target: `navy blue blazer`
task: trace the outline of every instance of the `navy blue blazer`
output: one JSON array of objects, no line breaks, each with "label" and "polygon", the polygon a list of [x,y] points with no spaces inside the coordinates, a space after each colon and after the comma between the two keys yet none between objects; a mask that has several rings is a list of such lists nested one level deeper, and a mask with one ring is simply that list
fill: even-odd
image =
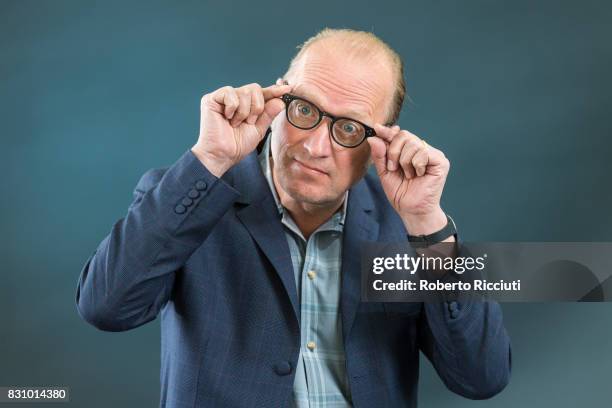
[{"label": "navy blue blazer", "polygon": [[[77,311],[85,320],[103,331],[123,331],[138,327],[161,315],[161,407],[176,408],[213,407],[288,407],[300,348],[299,305],[289,249],[272,195],[254,152],[218,179],[188,150],[170,168],[148,170],[139,181],[126,216],[117,221],[81,271],[76,295]],[[510,377],[510,345],[497,302],[466,302],[459,304],[459,313],[450,313],[446,304],[398,303],[366,303],[360,301],[360,244],[364,241],[398,242],[406,240],[406,229],[384,195],[378,178],[370,173],[351,188],[343,236],[341,283],[341,318],[351,396],[355,407],[416,407],[420,349],[426,355],[449,390],[472,399],[490,398],[504,388]]]}]

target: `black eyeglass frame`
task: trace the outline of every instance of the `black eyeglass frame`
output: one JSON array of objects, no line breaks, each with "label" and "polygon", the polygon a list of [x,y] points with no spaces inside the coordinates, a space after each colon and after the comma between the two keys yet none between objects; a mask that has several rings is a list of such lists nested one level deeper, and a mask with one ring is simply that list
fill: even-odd
[{"label": "black eyeglass frame", "polygon": [[[300,97],[287,93],[281,96],[281,98],[286,106],[285,112],[287,120],[294,127],[304,130],[315,129],[326,116],[330,118],[329,131],[333,140],[341,146],[348,148],[355,148],[362,144],[368,137],[376,136],[376,133],[374,129],[357,120],[350,118],[331,115],[327,112],[320,109],[317,105],[302,97]],[[336,121],[343,119],[358,123],[364,127],[365,135],[359,143],[355,145],[346,145],[338,141],[334,135],[333,128]],[[295,100],[300,100],[308,103],[314,107],[319,113],[319,117],[315,124],[309,127],[303,127],[295,125],[289,118],[289,104]]]}]

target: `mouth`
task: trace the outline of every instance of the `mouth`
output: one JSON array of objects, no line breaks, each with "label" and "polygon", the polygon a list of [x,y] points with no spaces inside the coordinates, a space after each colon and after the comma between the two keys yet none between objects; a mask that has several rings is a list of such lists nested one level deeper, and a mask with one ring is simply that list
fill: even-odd
[{"label": "mouth", "polygon": [[311,174],[320,175],[325,175],[329,174],[325,171],[319,168],[308,165],[294,158],[294,160],[298,165],[301,169]]}]

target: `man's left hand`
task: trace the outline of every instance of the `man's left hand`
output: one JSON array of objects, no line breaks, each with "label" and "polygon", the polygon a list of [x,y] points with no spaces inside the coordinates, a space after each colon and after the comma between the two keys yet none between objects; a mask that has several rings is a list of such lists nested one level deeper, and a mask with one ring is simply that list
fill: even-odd
[{"label": "man's left hand", "polygon": [[370,146],[372,159],[386,195],[393,207],[401,217],[407,230],[410,235],[425,235],[434,233],[444,227],[448,221],[440,205],[440,201],[445,182],[450,168],[450,163],[443,152],[431,146],[415,135],[405,130],[401,130],[399,126],[388,127],[377,124],[375,126],[376,136],[367,139]]}]

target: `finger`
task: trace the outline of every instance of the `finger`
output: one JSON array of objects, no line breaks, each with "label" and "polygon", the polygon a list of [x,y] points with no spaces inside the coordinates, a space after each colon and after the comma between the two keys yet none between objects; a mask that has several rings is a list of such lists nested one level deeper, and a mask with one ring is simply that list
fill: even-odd
[{"label": "finger", "polygon": [[234,88],[228,86],[220,89],[214,93],[213,92],[212,99],[213,101],[223,106],[223,113],[227,120],[231,120],[237,108],[239,103],[239,99]]},{"label": "finger", "polygon": [[446,161],[446,158],[443,152],[433,146],[427,144],[427,148],[429,155],[429,164],[431,165],[444,164],[442,163]]},{"label": "finger", "polygon": [[450,167],[450,162],[443,152],[429,145],[428,150],[428,164],[426,170],[427,174],[439,175],[443,175],[448,174]]},{"label": "finger", "polygon": [[256,120],[255,125],[260,136],[262,139],[268,128],[271,124],[274,119],[285,107],[285,105],[283,101],[279,99],[271,99],[265,102],[263,111]]},{"label": "finger", "polygon": [[412,160],[416,151],[416,150],[410,148],[410,144],[406,143],[400,155],[399,161],[399,165],[402,169],[406,178],[410,179],[416,177],[417,173],[415,168],[412,163]]},{"label": "finger", "polygon": [[370,137],[366,139],[370,146],[370,153],[378,175],[381,176],[387,172],[386,163],[387,144],[385,143],[383,139],[376,137]]},{"label": "finger", "polygon": [[399,126],[388,127],[380,124],[375,124],[374,127],[377,136],[389,143],[390,143],[395,135],[399,129]]},{"label": "finger", "polygon": [[412,158],[411,162],[416,172],[416,176],[422,176],[426,173],[427,167],[429,160],[429,155],[428,150],[425,146],[417,151]]},{"label": "finger", "polygon": [[408,140],[403,149],[401,160],[402,162],[401,164],[404,169],[410,173],[412,177],[424,174],[425,167],[422,169],[424,173],[419,173],[420,171],[414,165],[413,161],[414,157],[420,150],[424,150],[427,146],[423,141],[416,136],[406,131],[402,131],[408,136]]},{"label": "finger", "polygon": [[409,141],[409,136],[407,132],[403,131],[400,131],[391,136],[391,140],[387,154],[387,167],[389,171],[395,171],[399,169],[399,163],[400,155],[403,149],[405,144]]},{"label": "finger", "polygon": [[231,126],[234,127],[239,126],[243,120],[247,118],[249,114],[251,106],[251,93],[247,91],[243,90],[238,92],[239,104],[235,114],[231,122]]},{"label": "finger", "polygon": [[248,119],[247,118],[247,123],[251,124],[255,124],[256,121],[259,116],[263,112],[265,103],[261,89],[258,85],[253,91],[251,95],[251,104],[250,115]]},{"label": "finger", "polygon": [[267,101],[273,98],[277,98],[281,96],[286,93],[290,92],[292,89],[292,85],[272,85],[262,89],[264,100]]}]

